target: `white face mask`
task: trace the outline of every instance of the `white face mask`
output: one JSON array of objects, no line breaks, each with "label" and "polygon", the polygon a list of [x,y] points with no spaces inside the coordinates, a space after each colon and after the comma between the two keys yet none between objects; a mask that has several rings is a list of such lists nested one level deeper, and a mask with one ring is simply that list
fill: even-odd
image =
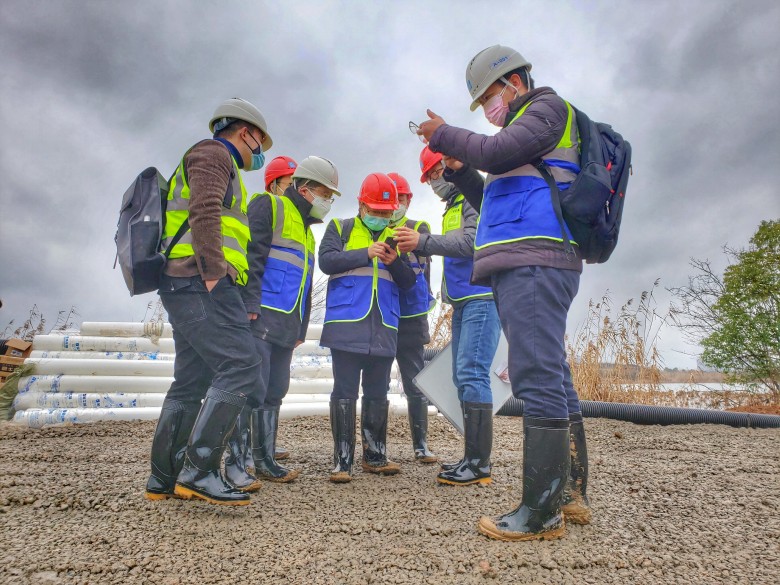
[{"label": "white face mask", "polygon": [[399,208],[395,210],[391,216],[391,223],[399,222],[406,214],[407,210],[407,206],[403,204],[399,204]]},{"label": "white face mask", "polygon": [[327,200],[317,196],[314,196],[312,203],[312,207],[308,215],[313,218],[322,220],[329,212],[331,208],[333,202],[331,198],[331,200]]}]

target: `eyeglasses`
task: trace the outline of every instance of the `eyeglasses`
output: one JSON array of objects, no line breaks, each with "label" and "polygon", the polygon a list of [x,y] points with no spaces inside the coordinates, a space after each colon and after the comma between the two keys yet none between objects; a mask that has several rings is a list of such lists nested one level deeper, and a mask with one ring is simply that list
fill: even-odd
[{"label": "eyeglasses", "polygon": [[334,197],[334,193],[329,190],[324,194],[315,190],[315,189],[307,185],[307,187],[312,194],[318,197],[327,201],[333,201]]},{"label": "eyeglasses", "polygon": [[444,166],[442,162],[435,168],[430,170],[427,175],[426,182],[430,184],[431,180],[437,180],[442,177],[444,170]]},{"label": "eyeglasses", "polygon": [[408,125],[410,132],[414,134],[423,144],[427,144],[428,142],[423,135],[417,133],[421,127],[411,120]]}]

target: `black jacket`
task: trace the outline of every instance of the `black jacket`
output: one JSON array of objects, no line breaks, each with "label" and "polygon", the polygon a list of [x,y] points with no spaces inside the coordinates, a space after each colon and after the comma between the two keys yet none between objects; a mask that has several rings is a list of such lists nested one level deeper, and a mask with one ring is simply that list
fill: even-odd
[{"label": "black jacket", "polygon": [[[242,296],[248,313],[258,313],[259,317],[251,323],[252,332],[256,337],[286,348],[294,348],[296,341],[304,341],[310,318],[313,282],[306,297],[301,301],[305,303],[303,319],[299,318],[299,305],[289,314],[262,308],[262,280],[273,237],[273,211],[271,198],[267,196],[258,196],[248,206],[248,216],[251,238],[248,247],[248,261],[249,267],[247,284],[242,289]],[[309,216],[312,205],[293,187],[289,186],[282,196],[290,199],[298,210],[307,226],[322,222]]]}]

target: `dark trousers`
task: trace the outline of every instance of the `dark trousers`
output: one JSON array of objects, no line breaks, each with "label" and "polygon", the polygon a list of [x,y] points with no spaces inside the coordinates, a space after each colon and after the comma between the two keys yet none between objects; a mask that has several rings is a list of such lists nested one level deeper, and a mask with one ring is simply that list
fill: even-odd
[{"label": "dark trousers", "polygon": [[357,400],[362,372],[362,382],[363,394],[367,399],[374,400],[385,398],[389,390],[390,374],[394,357],[382,357],[331,349],[334,386],[331,400],[350,399]]},{"label": "dark trousers", "polygon": [[414,384],[413,380],[420,372],[424,367],[424,346],[420,339],[416,336],[409,340],[405,340],[399,335],[396,357],[401,376],[404,394],[407,396],[423,397],[422,393]]},{"label": "dark trousers", "polygon": [[258,383],[261,373],[260,356],[250,329],[245,307],[237,288],[227,276],[221,279],[209,294],[200,277],[184,278],[164,277],[159,293],[172,325],[176,356],[174,364],[174,380],[166,396],[166,402],[172,400],[200,405],[210,387],[234,396],[240,401],[245,400],[254,408],[261,405],[265,397],[265,387]]},{"label": "dark trousers", "polygon": [[537,266],[526,266],[493,274],[492,284],[503,330],[509,345],[509,374],[514,396],[524,400],[524,413],[531,417],[568,419],[570,413],[580,411],[579,399],[572,383],[570,371],[566,358],[564,341],[568,310],[578,290],[580,274],[576,271]]},{"label": "dark trousers", "polygon": [[265,408],[274,408],[280,406],[289,389],[290,381],[290,369],[293,353],[293,348],[286,348],[267,341],[256,338],[256,342],[261,358],[262,383],[267,387],[264,404]]}]

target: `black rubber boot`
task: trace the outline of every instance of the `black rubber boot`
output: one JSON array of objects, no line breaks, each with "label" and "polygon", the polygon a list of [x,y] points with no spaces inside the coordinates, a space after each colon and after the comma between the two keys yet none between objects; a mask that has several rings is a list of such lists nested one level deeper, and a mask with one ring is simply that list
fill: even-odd
[{"label": "black rubber boot", "polygon": [[[440,463],[440,469],[443,471],[449,471],[458,467],[463,463],[464,459],[462,458],[455,462],[448,462],[450,463],[444,462]],[[464,404],[461,400],[460,404],[462,413],[464,417],[464,422],[465,420]]]},{"label": "black rubber boot", "polygon": [[362,463],[362,469],[370,473],[392,475],[399,473],[400,466],[387,458],[386,440],[387,422],[389,407],[388,399],[368,400],[363,396],[361,414],[361,435],[363,452]]},{"label": "black rubber boot", "polygon": [[464,402],[464,433],[465,451],[464,458],[458,466],[452,469],[440,472],[437,477],[437,482],[442,484],[462,486],[476,484],[487,484],[492,483],[490,458],[492,449],[492,430],[493,424],[492,403],[472,403]]},{"label": "black rubber boot", "polygon": [[524,459],[523,492],[521,504],[513,511],[495,518],[481,517],[477,529],[483,534],[496,540],[513,541],[560,538],[565,533],[565,522],[561,507],[563,492],[568,479],[570,462],[569,449],[569,421],[565,419],[546,419],[525,416],[524,421]]},{"label": "black rubber boot", "polygon": [[299,470],[292,470],[278,464],[275,459],[275,447],[279,416],[279,406],[267,408],[252,409],[252,424],[253,428],[252,443],[252,454],[254,458],[255,473],[258,479],[262,479],[282,483],[293,481],[299,474]]},{"label": "black rubber boot", "polygon": [[428,402],[426,398],[422,396],[407,396],[408,415],[415,458],[419,462],[427,464],[435,463],[439,460],[429,449],[427,443],[428,419]]},{"label": "black rubber boot", "polygon": [[569,418],[570,440],[570,471],[569,480],[564,491],[562,509],[566,520],[572,523],[582,525],[591,523],[592,514],[587,494],[588,472],[588,460],[587,447],[582,413],[572,413]]},{"label": "black rubber boot", "polygon": [[260,488],[261,484],[254,474],[255,461],[252,457],[251,443],[252,439],[251,416],[251,409],[246,405],[238,416],[236,424],[228,442],[224,458],[224,467],[225,477],[230,484],[241,491],[252,492]]},{"label": "black rubber boot", "polygon": [[176,479],[181,469],[189,436],[201,406],[197,403],[187,403],[175,400],[166,400],[163,405],[153,440],[151,452],[151,473],[146,485],[145,498],[152,500],[159,500],[174,497],[174,490]]},{"label": "black rubber boot", "polygon": [[220,470],[221,461],[229,437],[233,430],[238,416],[247,400],[243,397],[231,394],[211,387],[201,408],[190,435],[183,465],[176,482],[174,493],[184,499],[197,498],[214,504],[231,505],[247,505],[251,502],[249,494],[239,490],[227,483]]},{"label": "black rubber boot", "polygon": [[351,482],[356,438],[356,400],[346,399],[330,400],[330,420],[334,444],[333,463],[334,467],[329,478],[331,482],[340,483]]}]

